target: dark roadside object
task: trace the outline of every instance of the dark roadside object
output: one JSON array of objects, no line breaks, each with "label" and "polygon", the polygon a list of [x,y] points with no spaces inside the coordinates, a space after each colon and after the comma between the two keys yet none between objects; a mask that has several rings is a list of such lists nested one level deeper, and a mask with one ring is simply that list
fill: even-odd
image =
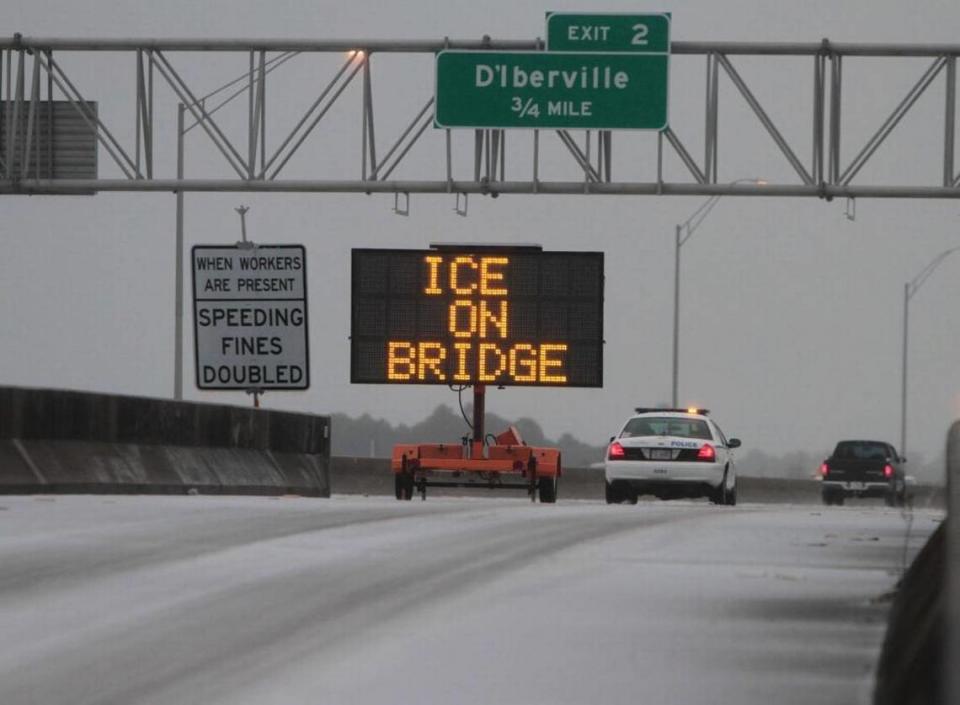
[{"label": "dark roadside object", "polygon": [[945,664],[944,660],[946,605],[947,596],[945,589],[946,524],[942,523],[929,539],[900,582],[890,612],[888,626],[878,665],[874,705],[947,705],[941,689]]}]

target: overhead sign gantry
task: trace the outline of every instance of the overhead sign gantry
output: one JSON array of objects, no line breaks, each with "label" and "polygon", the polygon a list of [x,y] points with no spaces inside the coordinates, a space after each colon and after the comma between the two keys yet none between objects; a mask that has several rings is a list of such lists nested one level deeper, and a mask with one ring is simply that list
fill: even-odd
[{"label": "overhead sign gantry", "polygon": [[[96,191],[183,192],[276,192],[636,195],[726,195],[832,198],[960,198],[960,178],[955,161],[958,44],[882,44],[876,43],[675,41],[663,16],[649,16],[644,26],[635,16],[553,13],[548,18],[548,41],[479,39],[398,40],[77,38],[15,37],[0,40],[0,194],[87,193]],[[650,139],[616,141],[616,130],[586,128],[588,118],[609,116],[610,111],[585,88],[558,89],[574,69],[559,62],[578,61],[592,86],[595,52],[610,55],[612,95],[639,90],[633,60],[662,65],[656,54],[669,42],[669,65],[705,61],[707,91],[687,81],[673,86],[704,120],[700,141],[689,122],[657,129],[659,120],[650,119]],[[434,96],[434,68],[391,75],[391,90],[377,94],[376,65],[392,64],[397,55],[435,55],[450,50],[506,55],[526,77],[525,92],[497,100],[497,117],[484,107],[456,119],[468,124],[533,125],[506,146],[504,128],[482,127],[468,140],[455,140],[449,130],[429,128],[446,120],[444,88]],[[46,135],[52,134],[41,103],[66,99],[60,106],[74,111],[87,139],[98,143],[96,171],[64,171],[44,156]],[[874,158],[893,130],[942,134],[942,148],[919,169],[920,181],[910,182],[890,164],[873,170]],[[204,160],[202,179],[170,168],[188,130],[213,144],[222,159]],[[770,84],[740,71],[751,56],[793,70],[809,66],[813,90],[793,82]],[[864,71],[886,75],[919,58],[927,61],[905,93],[892,82],[858,83]],[[723,113],[746,106],[760,130],[737,129],[736,143],[721,149]],[[201,82],[211,61],[236,58],[238,77],[219,89],[205,93]],[[344,170],[342,160],[307,159],[304,144],[319,149],[352,142],[359,146],[354,167]],[[766,185],[729,184],[731,174],[751,173],[756,158],[788,166],[769,175]],[[96,62],[114,64],[129,61],[131,82],[103,85]],[[334,104],[352,100],[357,113],[349,128],[325,129]],[[939,92],[939,107],[908,127],[904,119],[924,94]],[[383,125],[405,125],[393,96],[422,96],[407,125],[390,135]],[[175,130],[176,112],[160,114],[161,91],[180,102],[185,119],[183,129]],[[806,116],[809,125],[784,133],[776,121],[787,103],[792,116]],[[440,142],[443,159],[411,160],[421,141]],[[575,161],[580,179],[543,157],[551,149]],[[583,52],[579,59],[539,58],[529,65],[511,57],[517,53],[560,56],[569,51]],[[533,120],[570,119],[569,126],[539,130]],[[110,89],[110,113],[87,96]],[[495,78],[483,70],[479,81],[491,84],[472,91],[476,96],[493,90]],[[294,63],[309,80],[282,76]],[[549,72],[567,72],[549,88]],[[622,88],[616,88],[617,71],[628,73]],[[310,104],[301,115],[290,106],[305,102]],[[895,106],[887,116],[875,113],[883,105]],[[796,134],[811,135],[811,143],[797,142]],[[329,83],[315,81],[327,72]]]}]

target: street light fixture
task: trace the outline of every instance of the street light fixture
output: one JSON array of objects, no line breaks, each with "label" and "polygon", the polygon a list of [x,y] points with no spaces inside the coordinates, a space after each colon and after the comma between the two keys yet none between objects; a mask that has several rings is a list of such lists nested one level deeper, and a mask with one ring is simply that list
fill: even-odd
[{"label": "street light fixture", "polygon": [[900,450],[901,455],[906,456],[907,399],[907,368],[908,346],[908,323],[909,303],[912,298],[943,261],[952,253],[960,250],[960,246],[943,251],[936,257],[910,281],[904,284],[903,342],[902,366],[901,405],[901,427]]},{"label": "street light fixture", "polygon": [[[680,253],[682,245],[686,243],[723,195],[717,194],[710,197],[695,210],[691,216],[681,223],[677,224],[675,230],[675,269],[673,339],[672,397],[672,407],[678,409],[679,312],[680,272]],[[759,185],[766,185],[766,181],[759,178],[742,178],[729,182],[729,186],[741,183],[751,183]]]}]

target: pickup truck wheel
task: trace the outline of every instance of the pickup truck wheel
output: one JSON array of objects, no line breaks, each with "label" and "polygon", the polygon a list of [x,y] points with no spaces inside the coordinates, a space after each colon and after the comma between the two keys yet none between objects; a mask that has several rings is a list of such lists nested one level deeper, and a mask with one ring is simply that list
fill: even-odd
[{"label": "pickup truck wheel", "polygon": [[822,500],[823,504],[829,506],[833,504],[834,500],[832,494],[828,492],[822,492]]},{"label": "pickup truck wheel", "polygon": [[623,498],[620,493],[614,485],[605,481],[605,499],[607,504],[620,504]]},{"label": "pickup truck wheel", "polygon": [[885,502],[886,506],[890,507],[894,507],[897,505],[895,492],[891,491],[888,491],[885,496]]},{"label": "pickup truck wheel", "polygon": [[541,503],[556,503],[557,489],[558,484],[556,476],[541,476],[538,481],[539,499]]},{"label": "pickup truck wheel", "polygon": [[840,494],[834,498],[834,503],[839,506],[843,506],[845,501],[845,499],[844,495]]}]

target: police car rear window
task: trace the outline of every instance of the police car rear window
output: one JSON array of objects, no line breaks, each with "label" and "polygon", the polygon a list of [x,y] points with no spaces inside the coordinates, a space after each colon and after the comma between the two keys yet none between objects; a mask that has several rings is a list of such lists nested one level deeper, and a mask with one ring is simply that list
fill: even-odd
[{"label": "police car rear window", "polygon": [[675,436],[695,439],[712,440],[712,436],[708,425],[703,419],[691,419],[672,417],[643,417],[630,419],[621,434],[623,438],[642,436]]}]

